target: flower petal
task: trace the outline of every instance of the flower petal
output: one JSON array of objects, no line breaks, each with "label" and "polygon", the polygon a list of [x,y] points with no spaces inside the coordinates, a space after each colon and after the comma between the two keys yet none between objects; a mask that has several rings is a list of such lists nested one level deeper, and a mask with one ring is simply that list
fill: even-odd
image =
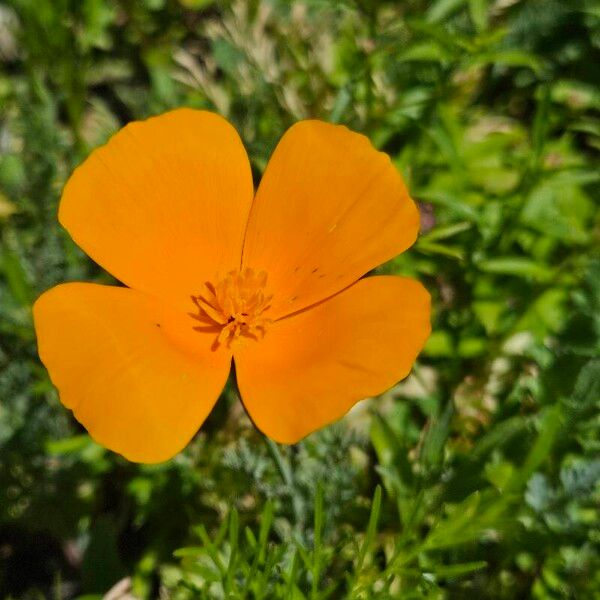
[{"label": "flower petal", "polygon": [[268,272],[270,292],[274,293],[272,319],[287,315],[331,296],[352,283],[370,270],[405,250],[415,242],[419,225],[418,211],[409,196],[402,179],[386,154],[376,151],[366,137],[350,131],[346,128],[317,121],[302,121],[291,127],[281,140],[269,162],[251,210],[244,248],[243,265]]},{"label": "flower petal", "polygon": [[260,343],[249,342],[234,352],[238,384],[244,404],[257,427],[274,440],[284,443],[294,443],[311,432],[341,417],[359,400],[381,393],[408,374],[417,355],[430,333],[430,296],[418,281],[399,277],[383,276],[363,279],[334,297],[297,314],[273,323]]},{"label": "flower petal", "polygon": [[185,315],[180,316],[163,307],[155,300],[139,292],[124,288],[78,283],[58,285],[44,294],[36,301],[33,309],[40,356],[59,392],[62,403],[73,411],[74,415],[98,442],[134,461],[152,463],[169,459],[185,446],[210,412],[226,381],[231,361],[230,353],[210,350],[215,334],[204,334],[193,330],[193,320]]},{"label": "flower petal", "polygon": [[59,219],[78,245],[99,264],[128,286],[157,296],[186,311],[191,307],[190,298],[207,281],[212,281],[240,265],[243,238],[253,194],[252,176],[247,156],[237,132],[225,119],[213,113],[188,109],[180,109],[140,122],[130,123],[109,140],[106,145],[94,151],[67,182],[60,204]]}]

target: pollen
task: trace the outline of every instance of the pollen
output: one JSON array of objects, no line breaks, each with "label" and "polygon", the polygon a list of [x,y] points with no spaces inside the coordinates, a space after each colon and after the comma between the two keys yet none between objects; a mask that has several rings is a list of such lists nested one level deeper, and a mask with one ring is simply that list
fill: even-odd
[{"label": "pollen", "polygon": [[263,271],[257,273],[252,268],[247,268],[242,271],[230,271],[225,277],[214,284],[210,282],[205,283],[201,294],[191,298],[199,312],[190,315],[204,326],[196,329],[214,328],[217,332],[215,345],[224,345],[231,347],[239,342],[241,338],[249,338],[255,340],[261,340],[272,321],[266,315],[271,305],[272,295],[266,294],[267,273]]}]

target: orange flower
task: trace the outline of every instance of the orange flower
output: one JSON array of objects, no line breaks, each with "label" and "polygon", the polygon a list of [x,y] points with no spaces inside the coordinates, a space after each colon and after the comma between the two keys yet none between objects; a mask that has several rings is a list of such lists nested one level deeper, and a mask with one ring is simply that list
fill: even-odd
[{"label": "orange flower", "polygon": [[359,277],[412,245],[418,233],[418,212],[388,155],[375,151],[368,139],[343,127],[312,120],[296,123],[280,140],[254,196],[250,164],[238,134],[226,120],[210,112],[180,109],[125,127],[77,168],[64,188],[58,218],[76,242],[94,260],[129,287],[67,282],[42,294],[33,308],[40,355],[62,400],[98,442],[134,461],[152,463],[169,459],[186,445],[214,406],[235,361],[238,386],[249,415],[260,430],[277,442],[292,443],[342,416],[357,401],[382,392],[407,375],[430,330],[428,292],[415,280],[391,276]]}]

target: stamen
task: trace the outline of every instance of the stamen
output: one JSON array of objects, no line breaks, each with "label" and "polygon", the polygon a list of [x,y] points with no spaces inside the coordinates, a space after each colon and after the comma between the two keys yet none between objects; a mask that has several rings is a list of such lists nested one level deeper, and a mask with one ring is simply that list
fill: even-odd
[{"label": "stamen", "polygon": [[199,312],[190,316],[203,323],[204,327],[196,329],[205,331],[207,324],[219,329],[215,342],[216,346],[224,344],[230,347],[237,343],[243,337],[258,340],[262,339],[272,321],[264,315],[271,306],[272,295],[266,295],[265,290],[267,279],[267,273],[263,271],[256,273],[250,267],[241,272],[235,271],[229,272],[226,277],[215,284],[206,282],[202,294],[191,297]]}]

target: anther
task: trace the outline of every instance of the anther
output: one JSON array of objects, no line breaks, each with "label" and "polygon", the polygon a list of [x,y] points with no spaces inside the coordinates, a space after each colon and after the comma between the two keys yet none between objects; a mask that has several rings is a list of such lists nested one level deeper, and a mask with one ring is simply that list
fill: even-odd
[{"label": "anther", "polygon": [[272,295],[266,295],[265,290],[267,278],[266,272],[255,273],[253,269],[247,267],[243,272],[233,271],[229,272],[225,278],[219,281],[215,285],[209,282],[205,283],[203,292],[197,296],[192,296],[192,300],[198,309],[198,313],[190,315],[203,324],[203,328],[198,327],[199,330],[205,330],[206,326],[212,326],[217,330],[216,345],[226,344],[229,348],[242,337],[258,340],[262,338],[271,321],[265,314],[271,306]]}]

